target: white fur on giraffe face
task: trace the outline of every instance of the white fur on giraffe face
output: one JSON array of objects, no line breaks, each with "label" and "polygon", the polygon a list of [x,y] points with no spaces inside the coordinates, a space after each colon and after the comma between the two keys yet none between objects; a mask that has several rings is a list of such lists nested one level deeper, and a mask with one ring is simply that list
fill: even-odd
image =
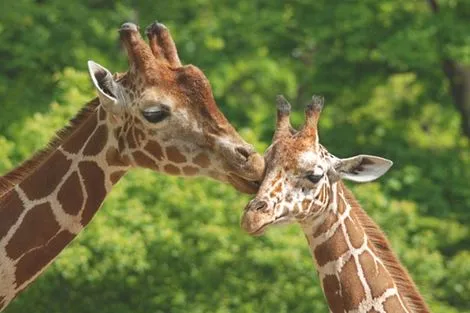
[{"label": "white fur on giraffe face", "polygon": [[309,150],[302,153],[299,157],[298,161],[299,169],[303,171],[312,171],[312,174],[317,175],[323,175],[327,171],[329,164],[328,160],[321,158],[321,155],[313,151]]},{"label": "white fur on giraffe face", "polygon": [[298,159],[299,167],[303,169],[307,169],[313,166],[319,158],[318,159],[318,154],[313,151],[309,150],[310,151],[306,151],[301,154],[300,155]]},{"label": "white fur on giraffe face", "polygon": [[321,165],[316,165],[313,167],[312,174],[315,175],[324,175],[325,173],[325,171]]}]

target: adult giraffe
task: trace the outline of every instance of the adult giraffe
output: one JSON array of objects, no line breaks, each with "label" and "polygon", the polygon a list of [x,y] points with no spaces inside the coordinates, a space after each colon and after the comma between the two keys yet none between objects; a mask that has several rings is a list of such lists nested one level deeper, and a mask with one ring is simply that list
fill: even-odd
[{"label": "adult giraffe", "polygon": [[331,312],[336,313],[419,313],[430,312],[412,280],[391,249],[386,237],[377,225],[367,215],[340,179],[347,179],[358,182],[365,182],[373,180],[384,174],[392,165],[391,161],[376,156],[360,155],[345,159],[339,159],[329,153],[319,142],[317,124],[323,103],[322,99],[316,98],[307,106],[305,126],[298,133],[290,127],[289,119],[290,105],[281,95],[278,99],[278,114],[277,127],[272,144],[265,153],[266,175],[255,198],[247,206],[241,221],[242,228],[252,235],[260,235],[271,225],[299,222],[304,232],[313,256],[324,292]]},{"label": "adult giraffe", "polygon": [[4,308],[41,273],[77,234],[88,224],[115,183],[131,168],[144,167],[168,174],[185,176],[204,175],[231,184],[240,191],[255,192],[264,170],[264,162],[261,156],[241,138],[217,107],[208,80],[198,68],[192,65],[182,66],[174,43],[166,27],[156,22],[147,28],[149,46],[141,37],[137,26],[127,22],[119,29],[121,40],[127,50],[130,67],[126,74],[114,77],[107,69],[91,61],[88,68],[99,98],[91,101],[66,129],[58,133],[58,137],[44,150],[0,179],[0,311]]}]

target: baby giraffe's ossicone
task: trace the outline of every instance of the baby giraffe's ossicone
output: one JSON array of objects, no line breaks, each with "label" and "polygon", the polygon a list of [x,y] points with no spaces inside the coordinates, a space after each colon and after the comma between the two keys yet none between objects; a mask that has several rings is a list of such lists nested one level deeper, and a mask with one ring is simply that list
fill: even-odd
[{"label": "baby giraffe's ossicone", "polygon": [[261,235],[271,225],[285,224],[298,222],[305,233],[320,279],[331,312],[355,312],[360,313],[387,312],[430,312],[412,280],[391,249],[385,236],[378,226],[370,219],[340,179],[346,179],[357,182],[369,182],[381,176],[392,166],[392,161],[376,156],[360,155],[344,159],[337,158],[328,152],[319,142],[317,127],[324,99],[314,96],[305,111],[306,119],[304,126],[299,132],[290,126],[289,118],[291,105],[281,96],[277,98],[277,123],[272,145],[267,150],[265,154],[266,171],[265,177],[255,198],[246,206],[241,223],[242,228],[251,235]]}]

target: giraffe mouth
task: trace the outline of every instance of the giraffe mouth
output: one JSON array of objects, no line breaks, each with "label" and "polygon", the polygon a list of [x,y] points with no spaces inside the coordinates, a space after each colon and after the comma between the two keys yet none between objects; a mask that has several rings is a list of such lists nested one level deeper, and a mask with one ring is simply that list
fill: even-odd
[{"label": "giraffe mouth", "polygon": [[252,236],[260,236],[264,234],[269,226],[275,227],[290,224],[290,220],[286,213],[273,219],[272,221],[266,222],[253,231],[249,231],[248,234]]},{"label": "giraffe mouth", "polygon": [[267,223],[252,231],[251,231],[247,233],[251,236],[259,237],[257,236],[262,236],[265,232],[267,228],[271,223]]},{"label": "giraffe mouth", "polygon": [[227,177],[229,183],[235,188],[239,191],[244,193],[251,194],[255,194],[258,190],[260,186],[260,182],[258,181],[252,181],[237,175],[233,173],[230,173]]}]

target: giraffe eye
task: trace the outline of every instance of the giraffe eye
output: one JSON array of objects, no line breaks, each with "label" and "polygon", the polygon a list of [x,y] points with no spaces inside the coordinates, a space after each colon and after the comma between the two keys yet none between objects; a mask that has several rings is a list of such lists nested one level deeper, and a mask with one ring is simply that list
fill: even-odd
[{"label": "giraffe eye", "polygon": [[316,174],[311,173],[307,174],[306,178],[311,182],[314,184],[318,183],[322,178],[323,178],[324,174]]},{"label": "giraffe eye", "polygon": [[142,113],[144,117],[148,122],[153,123],[157,123],[162,121],[170,115],[168,110],[164,109],[160,107],[150,107],[152,108],[145,109]]}]

